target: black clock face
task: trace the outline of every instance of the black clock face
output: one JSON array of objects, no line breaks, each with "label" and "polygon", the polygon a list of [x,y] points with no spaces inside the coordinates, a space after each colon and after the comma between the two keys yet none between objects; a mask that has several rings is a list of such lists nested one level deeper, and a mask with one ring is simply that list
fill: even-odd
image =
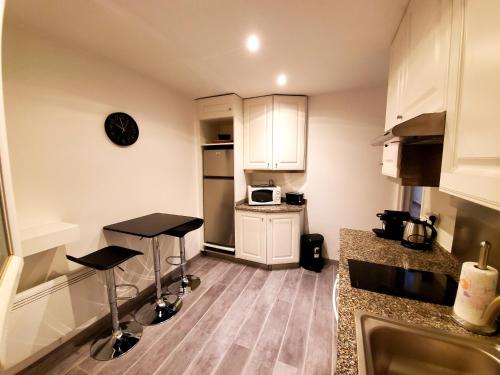
[{"label": "black clock face", "polygon": [[104,126],[107,135],[111,141],[118,145],[123,146],[127,146],[131,145],[137,141],[139,134],[139,129],[137,124],[133,118],[127,114],[121,112],[117,112],[111,114],[106,118]]}]

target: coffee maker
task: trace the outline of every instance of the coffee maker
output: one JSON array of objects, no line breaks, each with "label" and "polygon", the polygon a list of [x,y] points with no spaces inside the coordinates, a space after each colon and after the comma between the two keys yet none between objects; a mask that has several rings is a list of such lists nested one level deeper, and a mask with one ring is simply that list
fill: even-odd
[{"label": "coffee maker", "polygon": [[405,221],[411,220],[411,214],[407,211],[402,211],[384,210],[384,213],[378,213],[377,216],[382,222],[382,229],[378,228],[371,229],[378,237],[387,239],[402,240],[404,230],[405,226]]}]

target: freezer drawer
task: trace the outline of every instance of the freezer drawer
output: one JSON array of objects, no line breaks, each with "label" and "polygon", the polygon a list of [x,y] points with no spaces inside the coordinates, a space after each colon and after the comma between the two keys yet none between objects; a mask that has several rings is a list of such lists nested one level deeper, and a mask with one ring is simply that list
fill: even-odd
[{"label": "freezer drawer", "polygon": [[203,182],[204,184],[204,232],[205,236],[204,241],[210,243],[230,247],[234,247],[235,242],[234,233],[234,180],[225,178],[205,178]]},{"label": "freezer drawer", "polygon": [[232,177],[234,174],[233,151],[232,149],[212,149],[208,150],[203,150],[203,176],[213,176]]}]

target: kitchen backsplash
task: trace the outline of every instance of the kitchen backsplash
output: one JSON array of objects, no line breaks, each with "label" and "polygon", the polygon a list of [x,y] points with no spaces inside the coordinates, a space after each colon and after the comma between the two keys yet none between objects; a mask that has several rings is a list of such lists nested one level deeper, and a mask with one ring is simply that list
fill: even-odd
[{"label": "kitchen backsplash", "polygon": [[298,191],[303,192],[307,182],[307,177],[306,173],[299,172],[299,173],[256,172],[252,172],[247,174],[247,180],[251,185],[258,184],[262,184],[267,183],[272,179],[276,185],[281,187],[282,191],[282,195],[288,192]]},{"label": "kitchen backsplash", "polygon": [[[481,241],[485,240],[491,243],[491,249],[489,255],[488,265],[500,270],[500,212],[464,200],[460,200],[457,213],[452,249],[452,254],[456,256],[461,262],[470,261],[477,261],[479,256],[479,245]],[[500,293],[500,282],[497,285],[497,293]]]}]

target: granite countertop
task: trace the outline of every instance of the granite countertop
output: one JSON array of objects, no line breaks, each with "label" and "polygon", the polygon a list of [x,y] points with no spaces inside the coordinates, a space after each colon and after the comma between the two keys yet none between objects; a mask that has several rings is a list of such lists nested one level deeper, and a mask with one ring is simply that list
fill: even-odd
[{"label": "granite countertop", "polygon": [[236,204],[235,209],[238,210],[251,211],[255,212],[268,213],[294,212],[300,212],[305,210],[306,204],[302,205],[293,205],[287,204],[283,202],[278,205],[267,205],[257,206],[249,205],[245,201],[245,203]]},{"label": "granite countertop", "polygon": [[[339,292],[339,317],[337,339],[337,351],[336,374],[358,374],[357,362],[356,337],[354,311],[359,310],[371,313],[412,324],[441,329],[449,332],[469,335],[478,337],[459,326],[450,319],[451,307],[444,306],[401,298],[367,291],[351,287],[347,259],[355,259],[375,263],[449,274],[458,280],[461,267],[461,263],[449,253],[437,246],[431,251],[423,252],[408,249],[400,245],[398,241],[394,241],[378,238],[371,232],[347,229],[341,229],[340,234]],[[493,341],[499,338],[493,337]]]}]

